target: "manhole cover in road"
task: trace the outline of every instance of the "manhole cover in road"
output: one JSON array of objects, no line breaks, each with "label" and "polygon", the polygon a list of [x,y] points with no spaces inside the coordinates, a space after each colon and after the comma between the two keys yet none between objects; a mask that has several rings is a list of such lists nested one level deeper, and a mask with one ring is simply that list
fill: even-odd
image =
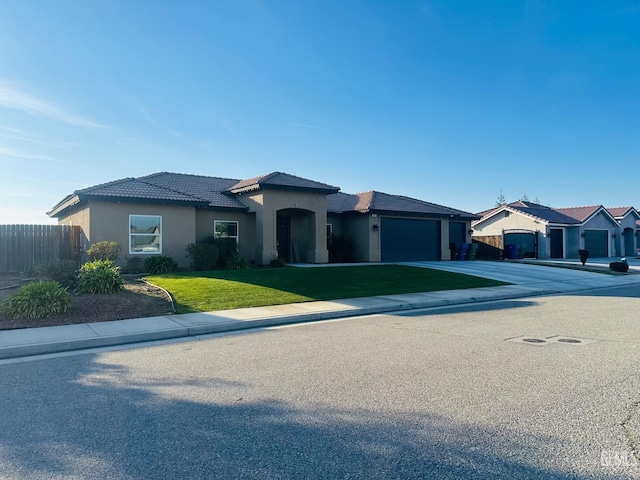
[{"label": "manhole cover in road", "polygon": [[584,346],[595,342],[595,340],[584,338],[569,337],[567,336],[559,335],[557,336],[550,337],[546,340],[551,344],[556,343],[560,343],[566,345]]},{"label": "manhole cover in road", "polygon": [[523,338],[522,340],[523,342],[532,343],[546,343],[546,341],[542,339],[534,338]]}]

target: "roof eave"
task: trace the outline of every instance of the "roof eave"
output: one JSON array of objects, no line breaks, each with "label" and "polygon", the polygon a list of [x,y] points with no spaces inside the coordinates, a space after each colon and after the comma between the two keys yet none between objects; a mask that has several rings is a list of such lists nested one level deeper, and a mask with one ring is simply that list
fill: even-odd
[{"label": "roof eave", "polygon": [[48,212],[45,213],[52,218],[59,216],[63,211],[71,207],[80,203],[83,199],[79,195],[74,193],[68,196],[56,205]]},{"label": "roof eave", "polygon": [[458,213],[453,214],[443,213],[416,212],[391,210],[375,209],[371,209],[366,211],[359,211],[359,213],[374,213],[380,215],[405,216],[425,218],[434,218],[468,220],[474,220],[481,218],[476,215],[471,214],[469,215]]}]

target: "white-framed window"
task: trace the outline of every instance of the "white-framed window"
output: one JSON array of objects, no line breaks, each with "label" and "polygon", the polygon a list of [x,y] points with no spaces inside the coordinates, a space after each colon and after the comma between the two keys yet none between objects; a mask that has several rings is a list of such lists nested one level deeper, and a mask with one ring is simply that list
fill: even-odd
[{"label": "white-framed window", "polygon": [[237,221],[214,220],[214,238],[234,238],[237,246],[239,243],[239,227]]},{"label": "white-framed window", "polygon": [[333,232],[332,224],[328,223],[326,225],[326,231],[327,249],[329,245],[330,245]]},{"label": "white-framed window", "polygon": [[162,254],[162,217],[157,215],[129,215],[129,254]]}]

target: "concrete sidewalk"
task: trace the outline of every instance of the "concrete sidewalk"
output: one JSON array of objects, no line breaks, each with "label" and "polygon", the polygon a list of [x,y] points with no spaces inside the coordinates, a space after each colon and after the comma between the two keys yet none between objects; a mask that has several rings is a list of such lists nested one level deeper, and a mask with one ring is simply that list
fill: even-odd
[{"label": "concrete sidewalk", "polygon": [[491,262],[419,262],[412,265],[452,271],[510,282],[508,286],[357,298],[238,309],[205,313],[198,313],[72,325],[0,331],[0,359],[12,358],[42,354],[202,335],[230,331],[332,319],[414,309],[435,307],[583,291],[598,288],[640,284],[640,275],[615,276],[540,266]]}]

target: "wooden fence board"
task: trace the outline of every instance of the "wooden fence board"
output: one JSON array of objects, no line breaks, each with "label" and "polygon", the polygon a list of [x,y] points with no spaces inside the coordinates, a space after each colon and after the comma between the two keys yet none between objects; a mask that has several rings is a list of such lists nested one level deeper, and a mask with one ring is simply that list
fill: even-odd
[{"label": "wooden fence board", "polygon": [[7,273],[27,272],[38,265],[57,259],[76,259],[81,249],[81,230],[80,226],[52,225],[0,225],[0,273]]},{"label": "wooden fence board", "polygon": [[493,236],[473,236],[472,241],[478,244],[478,249],[475,257],[480,260],[500,260],[504,259],[503,252],[504,254],[503,235],[495,235]]}]

